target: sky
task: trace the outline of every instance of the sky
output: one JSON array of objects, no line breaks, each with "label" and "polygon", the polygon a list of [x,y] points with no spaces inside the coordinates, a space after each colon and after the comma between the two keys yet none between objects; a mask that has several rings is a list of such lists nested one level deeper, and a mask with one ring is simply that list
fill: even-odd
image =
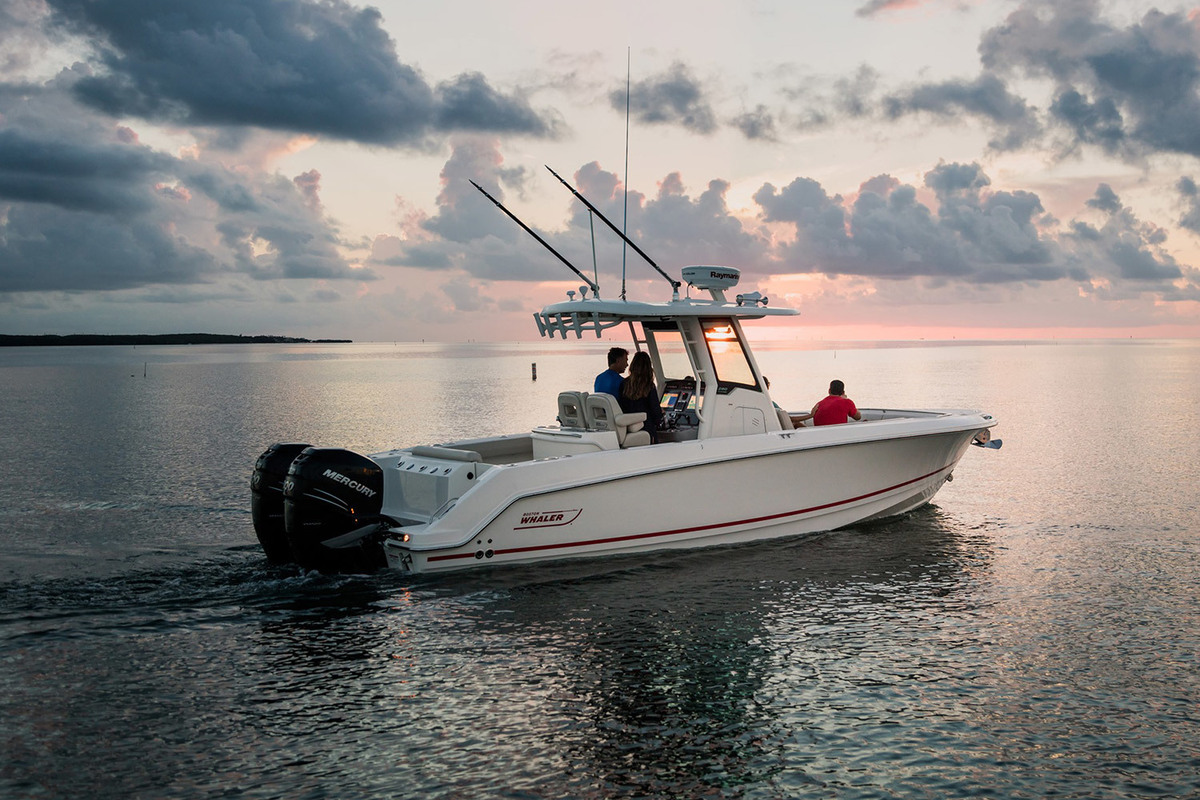
[{"label": "sky", "polygon": [[612,297],[649,300],[668,300],[669,284],[602,224],[544,167],[556,170],[670,274],[691,263],[740,267],[743,291],[757,290],[802,315],[767,327],[767,336],[784,340],[1200,337],[1200,6],[1088,0],[850,0],[843,2],[609,2],[597,5],[539,2],[355,3],[333,0],[6,0],[0,7],[0,334],[217,332],[383,341],[532,341],[539,338],[531,314],[582,282],[471,186],[478,182]]}]

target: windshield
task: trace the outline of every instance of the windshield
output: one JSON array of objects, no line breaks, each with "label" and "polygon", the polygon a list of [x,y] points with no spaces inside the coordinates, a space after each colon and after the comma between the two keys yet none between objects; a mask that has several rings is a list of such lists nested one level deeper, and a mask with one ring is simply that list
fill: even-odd
[{"label": "windshield", "polygon": [[719,384],[723,386],[733,384],[757,389],[757,382],[743,347],[729,319],[703,320],[704,336],[713,362]]},{"label": "windshield", "polygon": [[663,374],[659,377],[663,380],[678,380],[695,376],[683,342],[682,334],[677,330],[663,330],[651,331],[647,330],[647,334],[653,337],[658,351]]}]

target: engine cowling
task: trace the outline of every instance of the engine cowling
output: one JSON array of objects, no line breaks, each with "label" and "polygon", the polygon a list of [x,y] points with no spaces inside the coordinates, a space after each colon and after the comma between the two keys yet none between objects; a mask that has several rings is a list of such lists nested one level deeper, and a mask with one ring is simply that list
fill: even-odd
[{"label": "engine cowling", "polygon": [[251,509],[255,532],[268,560],[274,563],[285,563],[293,560],[285,528],[283,487],[292,461],[310,445],[299,443],[277,443],[272,445],[258,457],[251,479]]},{"label": "engine cowling", "polygon": [[380,513],[383,499],[383,469],[369,458],[345,449],[308,447],[291,462],[283,487],[284,525],[292,557],[304,568],[330,572],[369,572],[383,567],[386,563],[379,536],[368,535],[347,547],[329,547],[324,542],[381,521]]}]

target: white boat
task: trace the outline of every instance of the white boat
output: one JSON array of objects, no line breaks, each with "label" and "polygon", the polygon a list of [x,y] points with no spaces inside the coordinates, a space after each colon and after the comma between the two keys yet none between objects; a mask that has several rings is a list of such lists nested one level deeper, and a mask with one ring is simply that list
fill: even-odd
[{"label": "white boat", "polygon": [[365,456],[339,449],[277,443],[259,457],[252,481],[255,528],[269,558],[296,561],[309,569],[362,571],[386,566],[409,574],[752,542],[830,530],[907,512],[928,502],[947,480],[971,443],[997,447],[989,438],[996,419],[979,411],[860,409],[862,421],[816,427],[793,427],[790,415],[775,406],[743,330],[743,322],[799,313],[771,306],[757,293],[725,297],[741,279],[739,269],[692,265],[681,270],[688,294],[679,297],[680,283],[672,280],[672,298],[658,303],[602,299],[587,286],[534,314],[541,336],[567,338],[627,326],[636,347],[649,353],[661,391],[664,425],[653,445],[642,414],[623,414],[614,397],[564,385],[555,408],[546,408],[548,424],[518,433],[394,449]]}]

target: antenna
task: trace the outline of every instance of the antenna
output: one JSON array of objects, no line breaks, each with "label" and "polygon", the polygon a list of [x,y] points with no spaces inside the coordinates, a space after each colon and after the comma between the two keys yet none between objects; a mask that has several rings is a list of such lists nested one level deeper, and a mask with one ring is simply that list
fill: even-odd
[{"label": "antenna", "polygon": [[584,281],[588,284],[595,296],[599,298],[599,288],[598,284],[589,279],[563,256],[550,245],[540,236],[473,180],[469,180],[471,184],[494,204],[561,261]]},{"label": "antenna", "polygon": [[[627,230],[628,173],[629,151],[630,109],[631,87],[631,47],[627,46],[627,96],[625,150],[625,166],[623,183],[624,187],[622,238],[628,243],[626,234]],[[626,300],[626,249],[623,245],[622,254],[622,276],[621,299]]]},{"label": "antenna", "polygon": [[673,279],[657,265],[654,261],[620,230],[589,201],[548,165],[545,167],[565,186],[591,211],[613,230],[629,246],[665,278],[672,285],[672,289],[676,290],[681,286],[680,282]]},{"label": "antenna", "polygon": [[598,283],[598,262],[597,264],[594,225],[594,214],[589,210],[589,225],[591,236],[591,240],[593,260],[593,274],[594,278]]}]

